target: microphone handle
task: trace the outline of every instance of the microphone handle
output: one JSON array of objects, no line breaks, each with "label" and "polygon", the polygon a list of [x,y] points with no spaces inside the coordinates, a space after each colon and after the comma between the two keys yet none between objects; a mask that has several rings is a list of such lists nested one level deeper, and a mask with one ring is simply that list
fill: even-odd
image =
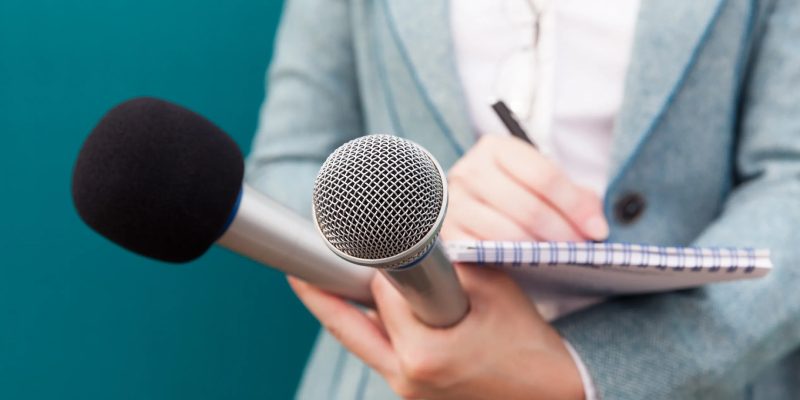
[{"label": "microphone handle", "polygon": [[403,269],[386,269],[381,271],[393,285],[406,299],[415,315],[423,322],[432,327],[444,328],[456,324],[465,316],[469,309],[468,299],[447,256],[437,242],[427,256],[416,265]]},{"label": "microphone handle", "polygon": [[249,186],[245,184],[237,213],[230,226],[217,243],[237,253],[311,283],[325,290],[366,305],[373,304],[370,288],[370,280],[374,272],[370,269],[350,263],[334,255],[327,247],[310,222]]}]

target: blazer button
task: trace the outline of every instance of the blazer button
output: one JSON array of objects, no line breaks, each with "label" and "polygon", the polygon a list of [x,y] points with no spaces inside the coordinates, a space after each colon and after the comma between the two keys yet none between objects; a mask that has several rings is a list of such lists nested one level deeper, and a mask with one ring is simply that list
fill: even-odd
[{"label": "blazer button", "polygon": [[645,200],[639,193],[627,193],[618,199],[615,204],[614,209],[615,217],[617,221],[623,224],[628,224],[632,223],[641,216],[647,206]]}]

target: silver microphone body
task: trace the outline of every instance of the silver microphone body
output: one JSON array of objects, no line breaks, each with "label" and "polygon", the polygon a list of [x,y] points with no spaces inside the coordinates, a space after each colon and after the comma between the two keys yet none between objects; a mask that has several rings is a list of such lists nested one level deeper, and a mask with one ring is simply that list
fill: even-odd
[{"label": "silver microphone body", "polygon": [[364,304],[372,304],[372,298],[369,286],[372,275],[372,271],[360,267],[333,255],[315,230],[312,223],[245,184],[243,188],[240,203],[235,217],[226,231],[216,243],[227,249],[311,283],[327,291]]},{"label": "silver microphone body", "polygon": [[400,269],[390,269],[380,270],[383,274],[405,298],[417,317],[428,325],[438,327],[445,327],[453,325],[460,321],[467,312],[469,307],[467,299],[459,282],[454,269],[448,258],[440,246],[436,243],[426,257],[411,267]]},{"label": "silver microphone body", "polygon": [[313,205],[314,223],[328,247],[340,257],[349,262],[378,269],[406,299],[415,315],[423,322],[434,327],[446,327],[458,323],[468,312],[469,303],[452,265],[436,241],[447,209],[447,183],[443,170],[430,153],[414,142],[388,135],[371,135],[355,139],[341,146],[326,160],[315,182]]}]

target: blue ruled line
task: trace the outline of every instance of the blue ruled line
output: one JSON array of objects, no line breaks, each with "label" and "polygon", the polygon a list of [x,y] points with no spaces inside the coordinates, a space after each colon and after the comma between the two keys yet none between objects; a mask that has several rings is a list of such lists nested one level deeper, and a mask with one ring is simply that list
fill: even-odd
[{"label": "blue ruled line", "polygon": [[678,265],[674,267],[675,272],[676,271],[683,271],[685,268],[685,249],[681,248],[677,248],[679,249],[676,249],[678,260]]},{"label": "blue ruled line", "polygon": [[709,272],[716,272],[721,268],[720,264],[721,262],[719,254],[719,250],[718,248],[714,248],[710,251],[712,251],[712,265],[710,269],[709,268]]},{"label": "blue ruled line", "polygon": [[659,247],[658,249],[658,253],[659,259],[658,263],[655,267],[660,270],[665,270],[667,269],[666,262],[666,252],[664,248]]},{"label": "blue ruled line", "polygon": [[755,250],[751,248],[747,249],[748,263],[747,267],[745,269],[745,273],[752,273],[755,268],[756,264]]},{"label": "blue ruled line", "polygon": [[735,249],[733,248],[729,248],[730,258],[731,264],[728,269],[728,272],[735,272],[738,268],[738,264],[740,260],[739,252]]},{"label": "blue ruled line", "polygon": [[625,267],[631,266],[630,265],[632,257],[632,246],[628,243],[624,243],[623,246],[623,259],[622,266]]},{"label": "blue ruled line", "polygon": [[568,261],[566,262],[569,264],[574,264],[576,260],[576,252],[575,243],[570,241],[567,245],[567,249],[568,253],[567,257]]},{"label": "blue ruled line", "polygon": [[555,242],[547,242],[550,249],[550,256],[548,265],[553,266],[557,264],[558,252]]}]

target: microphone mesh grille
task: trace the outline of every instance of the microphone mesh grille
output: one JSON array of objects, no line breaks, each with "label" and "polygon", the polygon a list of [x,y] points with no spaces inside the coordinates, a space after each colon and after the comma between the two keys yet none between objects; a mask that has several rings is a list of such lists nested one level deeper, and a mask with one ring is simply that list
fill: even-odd
[{"label": "microphone mesh grille", "polygon": [[313,194],[313,206],[317,225],[325,238],[333,247],[350,256],[365,259],[376,260],[396,256],[420,243],[432,229],[438,229],[436,225],[444,200],[444,185],[442,173],[427,152],[413,142],[389,135],[369,135],[347,142],[330,155],[322,167],[316,179]]}]

